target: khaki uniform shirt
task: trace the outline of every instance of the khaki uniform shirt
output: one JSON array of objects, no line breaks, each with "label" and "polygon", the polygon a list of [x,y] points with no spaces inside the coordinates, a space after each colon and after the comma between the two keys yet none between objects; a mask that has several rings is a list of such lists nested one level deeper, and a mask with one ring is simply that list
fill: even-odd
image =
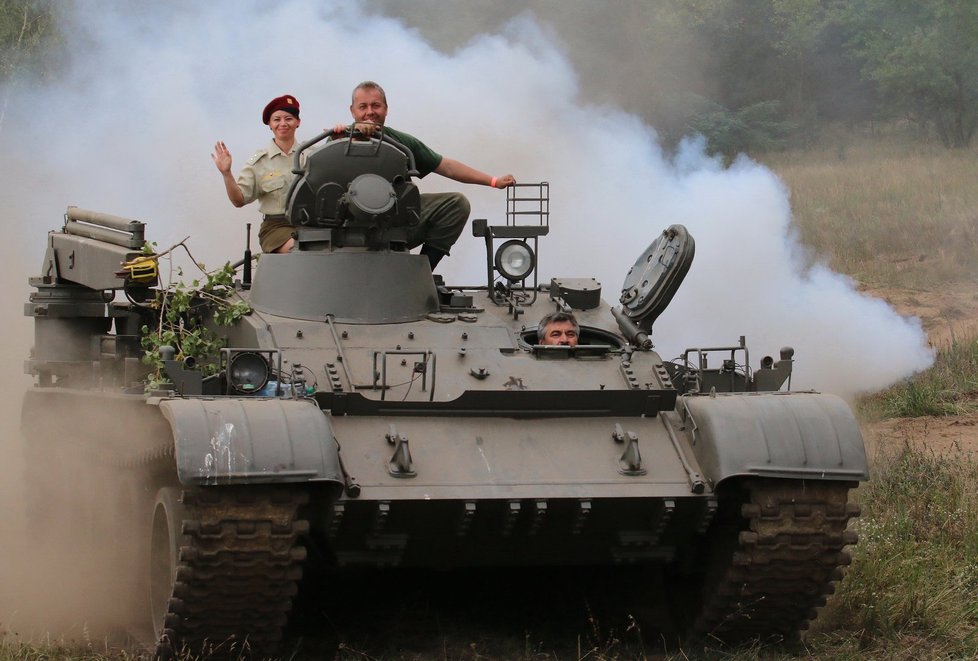
[{"label": "khaki uniform shirt", "polygon": [[291,150],[286,155],[272,139],[267,147],[258,150],[249,160],[238,176],[237,183],[244,195],[245,205],[258,199],[260,212],[265,215],[281,215],[285,213],[287,201],[286,196],[295,178],[292,169],[294,154],[300,143],[295,141]]}]

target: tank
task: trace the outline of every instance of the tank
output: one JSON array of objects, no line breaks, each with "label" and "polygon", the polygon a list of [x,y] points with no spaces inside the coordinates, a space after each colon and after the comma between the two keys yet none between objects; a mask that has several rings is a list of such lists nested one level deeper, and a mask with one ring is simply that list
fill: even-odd
[{"label": "tank", "polygon": [[[210,325],[224,347],[208,356],[153,346],[159,375],[144,361],[144,336],[160,325],[158,257],[146,251],[143,222],[70,207],[61,228],[50,233],[44,262],[25,310],[35,321],[35,345],[25,368],[37,381],[25,397],[22,423],[31,472],[58,478],[33,485],[31,502],[36,529],[59,525],[88,542],[138,596],[120,608],[138,617],[159,654],[232,644],[274,654],[302,583],[347,570],[566,567],[656,568],[666,580],[648,588],[648,600],[665,600],[683,638],[723,641],[799,637],[840,578],[856,536],[846,526],[859,513],[848,492],[869,476],[863,440],[847,403],[830,394],[790,390],[794,351],[787,346],[752,369],[746,341],[686,349],[678,360],[664,361],[652,346],[653,324],[675,294],[693,261],[694,240],[682,225],[667,227],[636,260],[619,290],[609,292],[585,271],[541,279],[536,262],[550,229],[549,185],[544,182],[510,188],[500,221],[473,220],[472,236],[485,246],[485,280],[471,286],[446,285],[424,257],[407,251],[407,231],[419,222],[420,200],[411,152],[384,134],[326,140],[324,134],[300,146],[287,208],[296,241],[292,252],[241,259],[232,297],[249,311],[226,326],[212,323],[207,297],[198,297],[182,323]],[[581,326],[577,347],[542,345],[536,325],[548,312],[573,312]],[[97,499],[84,497],[89,482],[106,488]]]}]

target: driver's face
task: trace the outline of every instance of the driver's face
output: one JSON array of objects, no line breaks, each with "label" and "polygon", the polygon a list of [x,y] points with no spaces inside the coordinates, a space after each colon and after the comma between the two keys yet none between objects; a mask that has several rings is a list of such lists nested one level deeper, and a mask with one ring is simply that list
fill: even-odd
[{"label": "driver's face", "polygon": [[350,108],[353,119],[357,122],[371,122],[377,124],[384,124],[388,111],[388,107],[380,91],[376,89],[357,89],[354,95],[352,104]]},{"label": "driver's face", "polygon": [[552,322],[547,325],[545,331],[544,336],[541,340],[541,344],[546,345],[554,345],[576,347],[578,343],[578,333],[573,323],[566,321],[561,322]]}]

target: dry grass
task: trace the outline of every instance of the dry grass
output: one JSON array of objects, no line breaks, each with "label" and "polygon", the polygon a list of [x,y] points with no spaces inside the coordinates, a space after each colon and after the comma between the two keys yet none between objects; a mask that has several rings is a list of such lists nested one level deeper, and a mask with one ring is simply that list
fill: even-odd
[{"label": "dry grass", "polygon": [[978,149],[949,151],[935,145],[904,140],[899,135],[873,139],[859,134],[848,134],[829,141],[829,146],[768,155],[760,158],[783,179],[791,191],[795,221],[802,242],[834,268],[872,286],[894,286],[929,290],[944,283],[970,280],[978,275]]},{"label": "dry grass", "polygon": [[861,537],[853,552],[853,562],[838,593],[816,623],[816,633],[809,638],[814,648],[823,653],[835,649],[849,649],[862,655],[845,658],[928,659],[970,659],[978,656],[978,603],[973,596],[978,583],[978,571],[971,560],[978,549],[978,492],[975,488],[978,465],[949,456],[943,456],[910,443],[884,447],[874,461],[874,478],[856,492],[864,512],[855,527]]}]

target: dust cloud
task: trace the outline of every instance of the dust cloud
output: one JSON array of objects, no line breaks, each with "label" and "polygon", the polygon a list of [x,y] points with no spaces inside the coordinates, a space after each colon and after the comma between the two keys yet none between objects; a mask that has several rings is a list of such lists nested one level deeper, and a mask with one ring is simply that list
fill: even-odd
[{"label": "dust cloud", "polygon": [[0,555],[4,560],[0,565],[0,631],[9,627],[12,613],[23,608],[21,595],[35,593],[24,580],[24,569],[31,554],[24,540],[25,521],[22,494],[24,464],[21,449],[19,423],[23,391],[30,386],[30,379],[22,374],[22,366],[31,343],[31,327],[27,318],[22,316],[22,309],[28,289],[24,269],[26,265],[18,251],[9,251],[0,269],[4,284],[0,289],[0,301],[7,323],[5,337],[0,353],[4,386],[0,400]]},{"label": "dust cloud", "polygon": [[[88,544],[97,531],[73,529],[59,513],[67,511],[79,494],[68,492],[69,484],[84,486],[85,494],[108,511],[119,514],[109,495],[115,492],[114,483],[103,474],[87,470],[78,456],[60,452],[27,460],[27,449],[21,438],[21,413],[25,392],[33,386],[23,367],[33,341],[32,319],[22,313],[29,296],[28,276],[40,274],[42,253],[34,257],[28,249],[9,250],[0,267],[0,302],[6,321],[0,365],[4,385],[0,399],[0,558],[0,633],[15,633],[21,641],[77,640],[99,646],[101,636],[118,633],[119,622],[127,622],[137,591],[131,572],[119,573],[118,557],[138,558],[128,538],[113,540],[116,555],[109,557]],[[93,412],[87,421],[80,411],[43,411],[47,423],[54,423],[63,439],[72,427],[98,429],[112,422],[104,412]],[[17,223],[10,223],[8,239],[19,247],[26,241],[43,250],[45,235],[32,236],[21,199],[7,191],[8,206],[17,208]],[[29,494],[60,493],[58,505],[44,507]],[[28,462],[36,470],[28,474]]]},{"label": "dust cloud", "polygon": [[[541,244],[541,277],[598,277],[606,300],[616,301],[624,276],[642,250],[669,224],[684,223],[696,240],[697,254],[685,284],[654,329],[653,338],[663,357],[672,358],[688,346],[733,344],[744,334],[756,360],[788,343],[796,349],[795,388],[816,388],[846,396],[878,389],[929,365],[932,357],[919,323],[856,291],[852,281],[821,266],[809,267],[792,231],[789,193],[772,172],[745,158],[726,168],[706,155],[702,144],[689,140],[674,155],[662,152],[654,129],[618,106],[582,102],[578,76],[552,35],[526,13],[446,54],[439,52],[396,19],[370,13],[357,2],[212,2],[142,3],[78,0],[65,28],[73,58],[66,76],[46,86],[25,80],[16,83],[0,133],[6,172],[0,183],[5,203],[8,256],[2,267],[2,298],[9,325],[4,350],[3,455],[0,464],[0,533],[7,562],[0,564],[0,627],[17,611],[51,606],[28,599],[50,594],[60,601],[69,587],[39,580],[33,549],[22,545],[17,392],[26,387],[21,368],[30,346],[30,320],[20,315],[27,293],[26,278],[40,267],[47,231],[58,227],[68,204],[147,221],[147,237],[164,249],[188,236],[196,258],[211,266],[241,257],[247,221],[257,235],[257,208],[232,209],[209,154],[218,139],[230,145],[236,173],[253,152],[271,138],[259,115],[268,99],[285,93],[296,94],[302,105],[300,139],[309,139],[325,127],[348,120],[349,91],[362,79],[378,80],[388,92],[391,125],[419,136],[437,151],[496,175],[511,172],[522,182],[551,182],[551,235]],[[441,269],[449,282],[480,283],[484,275],[484,245],[466,232]],[[424,191],[463,189],[472,201],[473,217],[502,221],[504,193],[430,176],[421,183]]]}]

